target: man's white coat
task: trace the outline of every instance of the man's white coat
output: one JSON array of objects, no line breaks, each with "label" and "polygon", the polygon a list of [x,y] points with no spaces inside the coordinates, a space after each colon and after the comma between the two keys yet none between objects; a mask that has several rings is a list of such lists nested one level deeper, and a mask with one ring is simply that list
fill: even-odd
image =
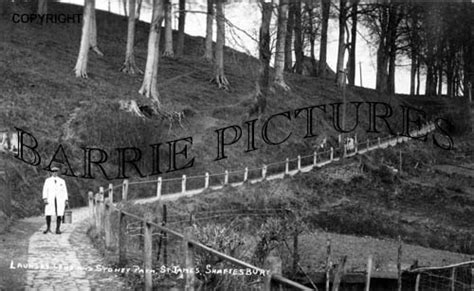
[{"label": "man's white coat", "polygon": [[[45,207],[45,216],[52,215],[63,216],[65,208],[65,201],[68,200],[68,195],[65,181],[61,178],[57,177],[50,177],[45,180],[43,191],[43,199],[47,199],[47,203]],[[55,200],[56,198],[57,214],[55,207]]]}]

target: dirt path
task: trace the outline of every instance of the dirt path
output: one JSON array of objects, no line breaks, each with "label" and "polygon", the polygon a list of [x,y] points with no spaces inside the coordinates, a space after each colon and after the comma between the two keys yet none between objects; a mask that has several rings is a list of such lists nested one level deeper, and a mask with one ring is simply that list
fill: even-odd
[{"label": "dirt path", "polygon": [[[59,235],[51,233],[43,234],[44,226],[44,217],[36,217],[20,220],[13,225],[10,231],[0,237],[3,251],[0,251],[1,259],[3,263],[0,269],[0,290],[13,288],[18,289],[51,290],[55,289],[68,290],[85,290],[98,289],[117,290],[124,289],[124,284],[116,273],[106,271],[108,267],[104,262],[100,254],[93,246],[86,232],[88,225],[87,217],[88,213],[87,208],[73,209],[73,224],[62,224],[61,229],[63,233]],[[53,218],[52,229],[55,229],[55,223]]]}]

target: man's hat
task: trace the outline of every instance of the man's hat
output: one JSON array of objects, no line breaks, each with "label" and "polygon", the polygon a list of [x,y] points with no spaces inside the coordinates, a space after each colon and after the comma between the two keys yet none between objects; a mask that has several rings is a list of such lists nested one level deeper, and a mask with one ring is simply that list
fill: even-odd
[{"label": "man's hat", "polygon": [[54,172],[58,172],[60,170],[59,167],[54,166],[54,167],[51,168],[51,171]]}]

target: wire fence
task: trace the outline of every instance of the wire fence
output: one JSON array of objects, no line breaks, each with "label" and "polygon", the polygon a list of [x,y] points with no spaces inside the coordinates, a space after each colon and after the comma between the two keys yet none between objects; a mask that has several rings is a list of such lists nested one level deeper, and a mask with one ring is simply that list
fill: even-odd
[{"label": "wire fence", "polygon": [[452,265],[437,267],[433,267],[417,268],[406,272],[412,276],[408,276],[411,281],[415,281],[414,286],[415,286],[414,291],[446,291],[444,290],[453,291],[470,291],[474,290],[474,261],[470,261]]}]

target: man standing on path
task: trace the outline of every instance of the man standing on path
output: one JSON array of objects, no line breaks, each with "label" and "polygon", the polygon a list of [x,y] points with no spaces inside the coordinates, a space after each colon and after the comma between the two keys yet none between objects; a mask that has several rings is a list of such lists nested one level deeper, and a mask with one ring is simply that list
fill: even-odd
[{"label": "man standing on path", "polygon": [[42,196],[45,204],[45,210],[47,229],[42,233],[46,234],[52,230],[50,230],[51,222],[51,216],[54,215],[56,216],[56,234],[61,234],[60,227],[62,216],[64,215],[65,207],[68,206],[68,195],[65,181],[62,178],[58,177],[59,171],[59,167],[54,167],[50,170],[52,171],[52,176],[46,179],[44,184]]}]

